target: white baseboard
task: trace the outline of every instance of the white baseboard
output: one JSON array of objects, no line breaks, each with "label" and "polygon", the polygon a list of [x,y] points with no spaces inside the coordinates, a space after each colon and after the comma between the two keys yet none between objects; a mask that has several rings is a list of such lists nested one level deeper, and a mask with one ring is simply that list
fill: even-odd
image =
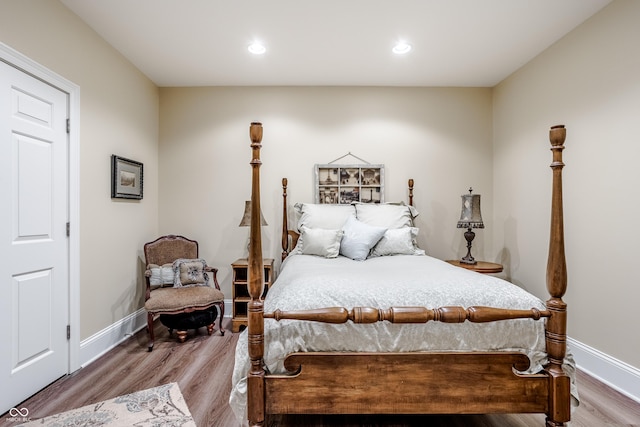
[{"label": "white baseboard", "polygon": [[86,339],[81,341],[80,346],[80,361],[81,367],[85,367],[109,351],[141,329],[146,326],[147,321],[146,312],[143,307],[135,312],[116,322],[101,331]]},{"label": "white baseboard", "polygon": [[574,356],[578,368],[582,371],[602,382],[637,402],[640,402],[640,369],[632,366],[616,359],[598,350],[571,338],[568,338],[568,344]]},{"label": "white baseboard", "polygon": [[[147,322],[146,311],[142,308],[129,315],[90,337],[80,342],[80,366],[85,367],[146,326]],[[232,300],[225,300],[225,318],[231,317],[232,309]]]}]

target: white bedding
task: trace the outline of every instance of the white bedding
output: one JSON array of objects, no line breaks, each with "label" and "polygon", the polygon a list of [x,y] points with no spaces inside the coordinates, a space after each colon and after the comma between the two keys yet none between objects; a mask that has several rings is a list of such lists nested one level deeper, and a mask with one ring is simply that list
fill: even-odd
[{"label": "white bedding", "polygon": [[[407,306],[423,306],[429,308],[448,306],[460,306],[467,307],[475,305],[516,309],[546,309],[542,301],[520,288],[499,278],[466,270],[428,256],[401,255],[370,258],[365,261],[355,261],[341,256],[331,259],[308,255],[290,255],[283,264],[281,272],[265,299],[265,312],[333,307],[366,307],[383,308]],[[373,324],[327,324],[311,322],[265,319],[265,365],[271,373],[285,373],[283,362],[287,354],[294,352],[323,351],[360,351],[383,352],[432,351],[522,351],[532,360],[529,372],[539,372],[546,361],[544,333],[544,320],[521,319],[479,324],[470,323],[454,324],[431,322],[424,324],[392,324],[386,321]],[[238,340],[230,404],[239,419],[246,419],[246,377],[249,367],[247,348],[247,332],[245,329]],[[573,365],[567,367],[567,372],[573,376]]]}]

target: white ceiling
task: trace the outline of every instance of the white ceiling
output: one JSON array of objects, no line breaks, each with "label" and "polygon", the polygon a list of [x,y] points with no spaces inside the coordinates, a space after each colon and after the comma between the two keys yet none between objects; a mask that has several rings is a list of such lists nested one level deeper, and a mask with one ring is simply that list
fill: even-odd
[{"label": "white ceiling", "polygon": [[[314,1],[302,0],[60,0],[159,86],[311,85],[324,86],[455,86],[492,87],[498,83],[605,6],[611,0],[318,0]],[[399,57],[390,51],[398,40],[406,40],[414,47],[410,53]],[[268,52],[259,56],[251,55],[246,48],[254,39],[263,42]]]}]

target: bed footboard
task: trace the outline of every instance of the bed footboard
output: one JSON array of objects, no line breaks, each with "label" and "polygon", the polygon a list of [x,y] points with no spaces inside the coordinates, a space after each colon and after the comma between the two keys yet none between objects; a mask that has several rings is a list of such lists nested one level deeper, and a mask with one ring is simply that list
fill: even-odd
[{"label": "bed footboard", "polygon": [[272,414],[437,414],[462,413],[470,414],[485,413],[545,413],[548,408],[548,377],[544,375],[519,375],[514,370],[528,369],[529,361],[526,355],[519,353],[293,353],[286,358],[285,366],[293,375],[269,375],[266,379],[266,412]]}]

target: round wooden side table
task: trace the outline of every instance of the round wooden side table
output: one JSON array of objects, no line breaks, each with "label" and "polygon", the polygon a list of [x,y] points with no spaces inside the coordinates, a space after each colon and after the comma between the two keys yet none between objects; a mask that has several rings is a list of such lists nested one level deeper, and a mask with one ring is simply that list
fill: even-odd
[{"label": "round wooden side table", "polygon": [[477,261],[477,264],[466,264],[459,261],[461,260],[447,260],[446,262],[456,266],[474,271],[485,274],[499,273],[503,271],[503,267],[501,264],[482,261]]}]

